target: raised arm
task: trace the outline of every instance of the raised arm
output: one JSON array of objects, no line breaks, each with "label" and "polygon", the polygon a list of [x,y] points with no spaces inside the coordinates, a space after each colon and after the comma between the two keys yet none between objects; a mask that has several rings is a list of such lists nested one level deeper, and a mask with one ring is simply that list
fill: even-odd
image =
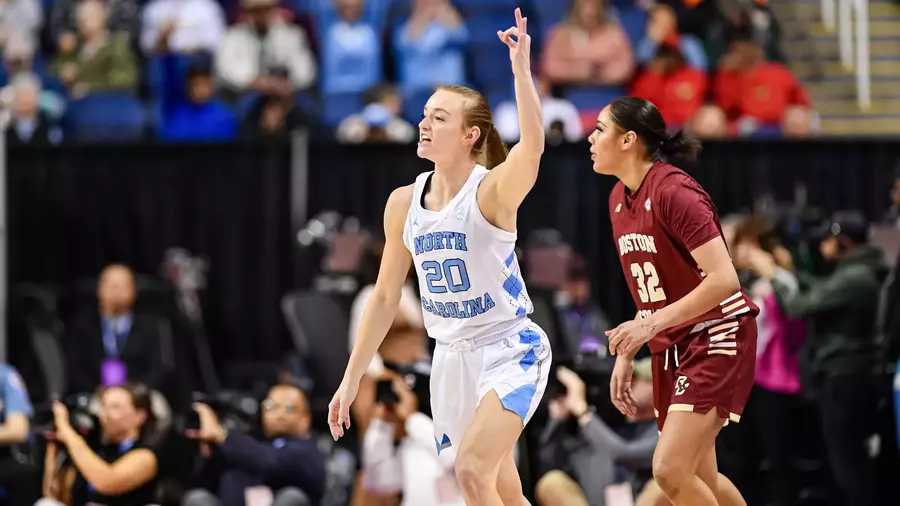
[{"label": "raised arm", "polygon": [[386,205],[384,221],[385,233],[385,246],[377,280],[369,301],[362,317],[356,339],[342,383],[329,406],[329,424],[333,437],[336,441],[350,425],[349,409],[357,394],[360,380],[377,352],[397,313],[403,285],[407,278],[412,256],[403,244],[402,235],[406,218],[412,198],[413,189],[411,185],[396,190],[391,194]]},{"label": "raised arm", "polygon": [[495,223],[503,229],[504,215],[515,214],[522,202],[534,185],[537,177],[541,156],[544,150],[544,134],[541,101],[533,80],[530,67],[530,53],[531,39],[527,32],[527,18],[523,18],[519,9],[515,9],[516,26],[498,34],[500,38],[510,49],[510,56],[514,77],[520,135],[520,140],[510,151],[506,160],[492,169],[490,174],[486,176],[479,191],[484,193],[485,198],[479,197],[479,202],[487,213],[500,217]]}]

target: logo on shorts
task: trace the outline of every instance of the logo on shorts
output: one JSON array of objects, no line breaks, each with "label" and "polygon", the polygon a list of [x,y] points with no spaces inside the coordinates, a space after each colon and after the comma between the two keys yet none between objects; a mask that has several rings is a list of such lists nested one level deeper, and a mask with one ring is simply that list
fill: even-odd
[{"label": "logo on shorts", "polygon": [[443,435],[440,441],[435,436],[436,449],[438,454],[440,454],[442,450],[446,449],[452,446],[450,439],[447,434],[443,434]]},{"label": "logo on shorts", "polygon": [[675,391],[674,395],[677,396],[684,394],[688,386],[690,386],[690,383],[688,383],[688,378],[685,376],[680,376],[676,378],[675,387]]}]

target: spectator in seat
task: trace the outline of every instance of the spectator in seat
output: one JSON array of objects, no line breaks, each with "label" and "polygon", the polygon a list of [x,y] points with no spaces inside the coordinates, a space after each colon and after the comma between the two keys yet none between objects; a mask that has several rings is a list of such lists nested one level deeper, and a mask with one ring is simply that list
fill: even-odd
[{"label": "spectator in seat", "polygon": [[707,94],[708,82],[707,73],[687,64],[681,48],[675,43],[670,41],[658,46],[657,53],[633,84],[631,94],[651,101],[658,107],[668,125],[677,128],[687,123],[696,113],[702,105]]},{"label": "spectator in seat", "polygon": [[68,87],[73,98],[82,98],[90,93],[103,92],[134,92],[138,77],[135,59],[126,36],[109,32],[107,25],[107,7],[101,0],[82,0],[77,9],[78,26],[81,39],[77,45],[70,50],[59,54],[55,66],[57,76]]},{"label": "spectator in seat", "polygon": [[136,299],[135,279],[131,270],[123,265],[113,264],[105,268],[100,276],[97,289],[98,307],[77,314],[66,339],[67,370],[69,374],[69,390],[76,392],[93,392],[98,385],[113,385],[120,384],[127,380],[140,382],[154,389],[161,389],[164,379],[160,322],[154,317],[136,312],[133,307]]},{"label": "spectator in seat", "polygon": [[[77,9],[81,0],[57,0],[52,3],[50,11],[49,29],[50,37],[60,52],[71,52],[77,44]],[[106,0],[108,11],[108,25],[111,32],[124,34],[128,39],[130,43],[136,43],[140,32],[141,6],[137,0]]]},{"label": "spectator in seat", "polygon": [[[308,119],[296,104],[293,94],[287,91],[291,88],[287,71],[282,69],[274,72],[273,79],[280,80],[280,84],[273,86],[274,91],[263,94],[256,99],[252,107],[243,121],[241,136],[247,139],[283,139],[297,129],[309,123]],[[276,90],[283,90],[286,92],[280,92]]]},{"label": "spectator in seat", "polygon": [[466,80],[464,49],[469,37],[464,21],[449,0],[415,0],[410,18],[398,28],[394,34],[394,42],[395,56],[398,63],[399,83],[404,94],[410,94],[427,90],[433,91],[438,85],[464,84]]},{"label": "spectator in seat", "polygon": [[574,0],[568,19],[552,29],[547,37],[547,42],[541,57],[541,67],[543,76],[553,85],[623,85],[632,77],[635,66],[633,52],[624,30],[615,22],[607,18],[603,0]]},{"label": "spectator in seat", "polygon": [[365,433],[362,452],[363,472],[363,486],[366,491],[380,498],[401,498],[400,506],[440,506],[444,505],[465,506],[453,469],[454,460],[450,454],[441,456],[435,452],[433,419],[419,411],[419,398],[410,390],[403,376],[388,372],[382,376],[381,381],[390,382],[392,396],[388,398],[379,398],[374,407],[371,423]]},{"label": "spectator in seat", "polygon": [[[35,506],[48,506],[101,504],[111,506],[149,505],[157,502],[157,484],[159,436],[151,406],[151,393],[145,386],[137,384],[124,384],[104,389],[101,393],[101,407],[100,422],[103,438],[110,443],[105,445],[99,438],[88,443],[72,426],[68,409],[61,402],[55,402],[53,408],[55,432],[48,436],[45,464],[43,492],[44,498]],[[72,464],[58,469],[57,462],[60,448],[64,447]]]},{"label": "spectator in seat", "polygon": [[814,135],[816,131],[814,127],[815,122],[813,117],[813,113],[809,108],[801,106],[791,106],[786,110],[782,120],[781,130],[785,137],[796,139],[808,138]]},{"label": "spectator in seat", "polygon": [[781,47],[782,37],[782,31],[778,19],[767,4],[767,0],[754,0],[737,14],[732,30],[747,33],[762,49],[767,60],[783,63],[787,62]]},{"label": "spectator in seat", "polygon": [[670,5],[662,4],[657,4],[651,9],[647,27],[646,34],[637,47],[637,59],[639,64],[648,65],[656,57],[661,46],[665,44],[675,46],[681,53],[687,65],[703,71],[707,70],[708,62],[707,57],[701,41],[694,35],[679,33],[676,14]]},{"label": "spectator in seat", "polygon": [[[3,49],[3,66],[6,72],[7,84],[14,83],[19,75],[25,76],[29,79],[37,79],[39,84],[53,82],[53,78],[49,75],[41,57],[36,53],[37,47],[37,40],[32,35],[22,31],[16,31],[9,34]],[[39,109],[55,119],[60,117],[65,109],[65,99],[58,91],[50,90],[45,86],[38,97]],[[12,99],[12,88],[8,86],[0,90],[3,94],[0,98],[4,103],[9,103]]]},{"label": "spectator in seat", "polygon": [[607,356],[608,341],[604,331],[614,328],[605,312],[591,297],[590,275],[583,257],[575,255],[570,261],[567,278],[557,296],[557,305],[563,325],[565,345],[560,355],[572,358],[579,354]]},{"label": "spectator in seat", "polygon": [[342,121],[336,132],[337,139],[341,142],[348,143],[354,143],[374,141],[405,143],[413,142],[418,136],[417,129],[401,117],[402,105],[402,98],[397,87],[391,84],[382,83],[367,91],[364,97],[365,107],[360,113],[352,115]]},{"label": "spectator in seat", "polygon": [[750,120],[760,125],[780,125],[788,108],[794,106],[809,108],[810,102],[806,92],[787,67],[779,63],[765,61],[761,49],[753,40],[746,38],[739,38],[730,45],[729,51],[722,60],[714,83],[715,103],[723,109],[729,121]]},{"label": "spectator in seat", "polygon": [[144,9],[140,40],[142,52],[149,56],[159,54],[173,53],[182,54],[207,53],[212,54],[218,49],[225,35],[226,25],[225,16],[221,6],[214,0],[151,0]]},{"label": "spectator in seat", "polygon": [[626,480],[640,490],[649,476],[658,435],[653,407],[652,381],[649,357],[635,363],[635,371],[632,387],[637,403],[637,413],[628,419],[629,425],[619,433],[608,426],[587,402],[585,384],[577,374],[564,367],[557,368],[557,378],[565,390],[564,395],[550,400],[550,420],[541,437],[540,459],[543,472],[536,486],[535,493],[539,506],[605,506],[608,488],[630,475]]},{"label": "spectator in seat", "polygon": [[42,4],[40,0],[5,0],[0,9],[0,48],[6,44],[8,36],[15,32],[24,32],[33,38],[38,38],[43,19]]},{"label": "spectator in seat", "polygon": [[[215,54],[215,70],[219,80],[231,91],[238,93],[252,90],[263,94],[270,93],[282,94],[309,88],[316,78],[316,63],[304,33],[299,27],[287,24],[276,11],[278,0],[242,0],[241,5],[248,19],[230,28],[223,42]],[[273,74],[274,69],[287,69],[290,80],[286,83]]]},{"label": "spectator in seat", "polygon": [[5,494],[6,504],[13,506],[24,506],[32,504],[39,497],[40,473],[38,468],[13,449],[15,445],[23,444],[29,439],[30,419],[33,415],[33,410],[27,390],[20,375],[12,365],[0,364],[0,489]]},{"label": "spectator in seat", "polygon": [[30,74],[19,74],[14,79],[10,86],[12,97],[12,112],[11,121],[6,130],[6,139],[9,145],[19,145],[48,146],[58,144],[62,139],[62,133],[60,129],[45,112],[41,111],[39,101],[41,93],[41,84],[36,75]]},{"label": "spectator in seat", "polygon": [[[571,142],[577,142],[584,139],[585,134],[577,108],[570,101],[552,96],[550,84],[543,78],[535,77],[536,88],[541,97],[544,126],[547,137],[547,142],[553,144],[555,139]],[[518,120],[518,109],[514,101],[507,101],[498,105],[494,112],[494,123],[503,140],[507,142],[517,142],[520,136]]]},{"label": "spectator in seat", "polygon": [[219,422],[215,412],[206,404],[194,404],[200,420],[199,430],[188,432],[188,436],[197,439],[207,448],[202,451],[221,463],[222,469],[217,495],[199,489],[189,492],[183,502],[187,506],[245,506],[245,496],[255,487],[262,486],[275,499],[270,499],[272,506],[317,506],[324,492],[326,475],[325,460],[310,432],[310,417],[305,396],[298,388],[290,385],[277,385],[271,389],[262,404],[262,419],[263,439],[225,429]]},{"label": "spectator in seat", "polygon": [[237,121],[231,109],[221,100],[215,97],[213,80],[210,69],[204,66],[199,65],[189,69],[186,87],[186,100],[181,100],[171,106],[166,113],[161,134],[162,139],[168,141],[229,141],[237,136]]},{"label": "spectator in seat", "polygon": [[727,135],[728,125],[727,118],[723,110],[714,105],[708,104],[700,107],[685,127],[688,132],[700,139],[713,139],[722,138]]},{"label": "spectator in seat", "polygon": [[335,22],[323,27],[322,46],[322,89],[329,93],[361,93],[382,81],[382,43],[378,27],[372,20],[363,18],[365,7],[365,0],[334,0],[339,19]]}]

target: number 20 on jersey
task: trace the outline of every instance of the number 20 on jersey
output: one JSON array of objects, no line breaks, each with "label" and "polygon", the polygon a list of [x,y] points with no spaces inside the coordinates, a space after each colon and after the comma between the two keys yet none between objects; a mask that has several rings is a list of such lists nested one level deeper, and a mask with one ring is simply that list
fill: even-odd
[{"label": "number 20 on jersey", "polygon": [[636,279],[638,295],[642,303],[653,303],[665,300],[666,295],[662,287],[659,286],[659,279],[657,271],[653,263],[648,261],[642,263],[632,263],[630,266],[632,276]]},{"label": "number 20 on jersey", "polygon": [[426,261],[422,262],[422,268],[426,273],[426,283],[430,293],[440,294],[449,292],[453,293],[464,292],[470,289],[470,282],[465,263],[461,258],[448,258],[441,262],[433,261]]}]

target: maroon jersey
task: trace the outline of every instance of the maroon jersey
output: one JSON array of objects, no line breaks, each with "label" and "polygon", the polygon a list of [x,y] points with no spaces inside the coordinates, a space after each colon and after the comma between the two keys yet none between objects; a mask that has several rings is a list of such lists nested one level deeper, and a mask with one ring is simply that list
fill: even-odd
[{"label": "maroon jersey", "polygon": [[[681,170],[667,163],[656,162],[650,170],[638,190],[632,196],[621,181],[614,188],[608,200],[614,238],[626,279],[641,318],[682,298],[699,285],[705,275],[691,256],[691,251],[722,234],[716,210],[709,196],[696,181]],[[738,291],[704,314],[655,336],[649,344],[652,353],[658,353],[716,321],[743,314],[758,315],[758,309],[742,291]]]}]

